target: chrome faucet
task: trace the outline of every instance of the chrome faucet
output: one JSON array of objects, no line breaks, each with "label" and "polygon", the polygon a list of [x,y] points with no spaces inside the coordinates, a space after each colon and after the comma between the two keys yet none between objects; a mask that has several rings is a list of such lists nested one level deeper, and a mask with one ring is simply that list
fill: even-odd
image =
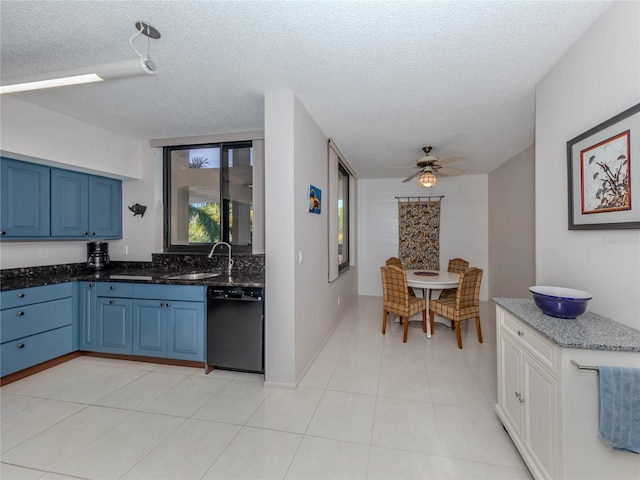
[{"label": "chrome faucet", "polygon": [[234,262],[232,258],[232,248],[230,244],[226,242],[218,242],[213,245],[213,246],[208,256],[208,258],[212,258],[214,251],[218,245],[226,245],[228,249],[228,274],[231,275],[232,270],[232,266]]}]

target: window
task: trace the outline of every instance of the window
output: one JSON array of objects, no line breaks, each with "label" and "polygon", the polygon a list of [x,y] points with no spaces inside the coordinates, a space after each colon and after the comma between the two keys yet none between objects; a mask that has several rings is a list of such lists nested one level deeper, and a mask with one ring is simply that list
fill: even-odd
[{"label": "window", "polygon": [[328,226],[328,281],[332,282],[339,278],[340,273],[347,270],[350,266],[351,258],[350,238],[352,230],[352,204],[353,174],[348,164],[333,141],[330,138],[328,153]]},{"label": "window", "polygon": [[338,236],[337,240],[338,244],[338,263],[339,271],[349,267],[349,174],[347,170],[341,162],[338,163],[338,183],[337,187],[338,199]]},{"label": "window", "polygon": [[213,243],[220,241],[228,242],[236,249],[251,251],[253,228],[253,150],[251,141],[240,142],[164,147],[164,155],[165,251],[181,251],[190,252],[209,251]]}]

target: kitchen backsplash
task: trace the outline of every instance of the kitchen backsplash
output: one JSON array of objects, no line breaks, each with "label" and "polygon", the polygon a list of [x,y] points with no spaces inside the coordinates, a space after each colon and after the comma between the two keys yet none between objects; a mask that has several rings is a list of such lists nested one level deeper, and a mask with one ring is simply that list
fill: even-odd
[{"label": "kitchen backsplash", "polygon": [[[215,254],[209,259],[207,255],[189,254],[169,254],[159,253],[152,255],[152,262],[128,262],[114,261],[104,270],[115,269],[134,269],[138,270],[151,269],[157,269],[171,271],[202,271],[219,270],[223,271],[227,268],[228,254]],[[22,279],[27,280],[33,277],[40,276],[47,277],[73,274],[87,271],[86,262],[78,263],[44,266],[4,269],[0,270],[0,282]],[[265,257],[262,253],[258,255],[248,254],[233,254],[232,257],[234,261],[233,270],[245,274],[251,274],[264,275],[265,269]]]}]

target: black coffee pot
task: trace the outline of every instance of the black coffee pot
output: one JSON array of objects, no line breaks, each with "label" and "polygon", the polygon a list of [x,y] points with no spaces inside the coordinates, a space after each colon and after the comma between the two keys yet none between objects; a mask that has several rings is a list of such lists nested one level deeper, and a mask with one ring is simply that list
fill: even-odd
[{"label": "black coffee pot", "polygon": [[87,268],[94,270],[103,270],[109,263],[108,242],[99,242],[95,241],[87,243]]}]

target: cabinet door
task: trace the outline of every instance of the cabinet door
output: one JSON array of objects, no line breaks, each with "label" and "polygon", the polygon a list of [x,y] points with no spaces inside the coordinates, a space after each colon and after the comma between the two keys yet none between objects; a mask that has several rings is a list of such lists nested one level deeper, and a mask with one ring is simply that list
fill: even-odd
[{"label": "cabinet door", "polygon": [[89,216],[88,201],[88,174],[53,168],[51,172],[51,237],[73,237],[88,236],[89,232],[88,220]]},{"label": "cabinet door", "polygon": [[101,352],[111,353],[132,354],[132,302],[130,299],[97,297],[97,350]]},{"label": "cabinet door", "polygon": [[96,236],[102,238],[122,238],[122,181],[103,177],[93,176],[89,176],[89,231],[91,236]]},{"label": "cabinet door", "polygon": [[1,162],[0,211],[0,234],[4,237],[45,237],[50,235],[50,168],[44,166],[2,158]]},{"label": "cabinet door", "polygon": [[79,282],[78,291],[79,298],[78,301],[78,349],[88,351],[97,351],[97,341],[96,318],[97,314],[96,303],[96,287],[94,282]]},{"label": "cabinet door", "polygon": [[523,431],[524,435],[523,441],[530,454],[533,458],[543,478],[556,478],[557,452],[557,405],[556,396],[557,382],[549,373],[527,354],[522,354],[522,388],[523,392],[522,403],[524,407]]},{"label": "cabinet door", "polygon": [[185,302],[175,301],[173,302],[168,302],[169,306],[168,311],[168,351],[167,355],[169,358],[199,361],[204,361],[204,302]]},{"label": "cabinet door", "polygon": [[500,360],[499,373],[500,377],[499,388],[499,396],[498,401],[513,431],[518,437],[522,437],[522,408],[520,399],[522,394],[521,381],[520,375],[521,369],[521,357],[520,348],[514,340],[501,330],[499,337],[499,346]]},{"label": "cabinet door", "polygon": [[165,302],[158,300],[133,300],[133,354],[158,357],[166,357],[167,349],[167,315],[168,309]]}]

